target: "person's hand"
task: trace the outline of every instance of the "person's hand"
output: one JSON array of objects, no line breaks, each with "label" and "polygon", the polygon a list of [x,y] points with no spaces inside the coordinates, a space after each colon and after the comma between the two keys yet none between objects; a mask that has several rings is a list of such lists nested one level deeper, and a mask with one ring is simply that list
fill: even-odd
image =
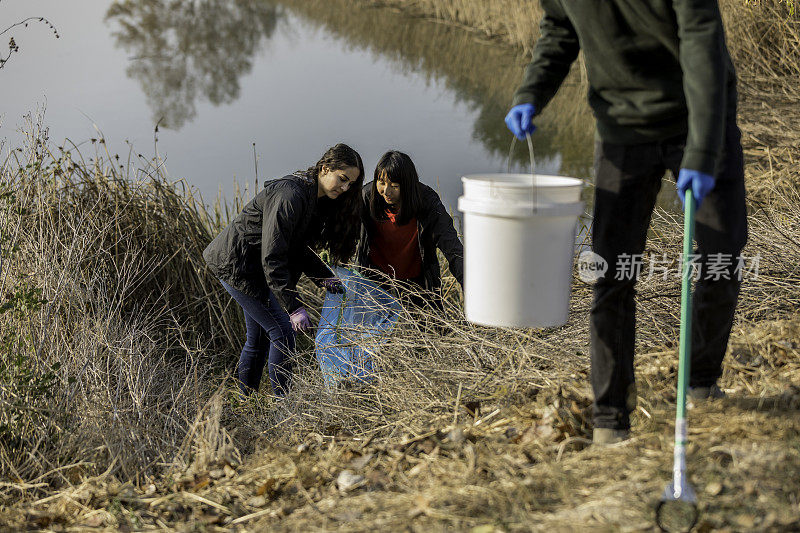
[{"label": "person's hand", "polygon": [[300,307],[290,314],[290,318],[292,329],[296,332],[300,331],[304,331],[310,327],[311,323],[307,312],[304,307]]},{"label": "person's hand", "polygon": [[532,123],[532,119],[535,114],[535,106],[532,104],[520,104],[511,108],[505,118],[505,122],[509,130],[520,140],[525,140],[527,134],[532,134],[536,128]]},{"label": "person's hand", "polygon": [[695,170],[682,168],[679,173],[676,185],[678,195],[685,208],[685,192],[691,187],[696,207],[699,208],[703,200],[715,186],[715,178],[711,175]]},{"label": "person's hand", "polygon": [[322,281],[322,285],[325,290],[331,293],[336,294],[341,294],[345,292],[345,289],[340,279],[336,277],[327,278]]}]

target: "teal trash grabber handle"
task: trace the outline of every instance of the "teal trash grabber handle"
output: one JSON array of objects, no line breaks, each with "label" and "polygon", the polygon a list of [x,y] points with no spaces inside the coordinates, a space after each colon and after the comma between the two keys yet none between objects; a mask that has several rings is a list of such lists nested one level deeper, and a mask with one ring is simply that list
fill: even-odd
[{"label": "teal trash grabber handle", "polygon": [[695,494],[687,479],[686,472],[686,449],[688,429],[686,415],[686,400],[690,371],[692,319],[692,263],[691,258],[693,249],[695,204],[691,188],[685,194],[684,239],[683,243],[680,329],[679,362],[674,452],[673,481],[667,487],[656,509],[656,523],[662,531],[666,531],[663,521],[662,513],[665,503],[677,501],[691,505],[693,509],[692,520],[687,530],[691,530],[698,518]]}]

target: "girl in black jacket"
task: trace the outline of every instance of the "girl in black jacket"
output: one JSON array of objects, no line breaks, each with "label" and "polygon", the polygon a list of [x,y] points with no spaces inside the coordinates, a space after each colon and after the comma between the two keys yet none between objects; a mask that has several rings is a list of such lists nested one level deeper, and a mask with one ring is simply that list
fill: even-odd
[{"label": "girl in black jacket", "polygon": [[[435,249],[441,250],[448,262],[450,271],[459,283],[463,284],[463,247],[454,227],[452,219],[434,190],[420,182],[415,166],[408,155],[397,151],[388,151],[381,157],[375,169],[373,181],[363,187],[362,202],[362,235],[357,256],[358,264],[362,267],[377,270],[392,278],[438,294],[441,287],[440,266]],[[419,304],[423,303],[417,298],[411,298]],[[432,302],[439,306],[441,301]]]},{"label": "girl in black jacket", "polygon": [[296,286],[302,272],[314,282],[332,292],[342,292],[341,283],[313,251],[311,247],[328,249],[333,262],[346,262],[354,253],[359,232],[360,191],[363,183],[364,170],[361,158],[357,152],[345,144],[338,144],[327,150],[314,167],[279,179],[266,182],[265,186],[209,245],[203,254],[209,268],[243,309],[246,323],[246,338],[238,366],[239,387],[245,395],[257,391],[266,361],[273,394],[281,396],[286,393],[291,377],[291,363],[289,355],[295,348],[295,332],[304,330],[310,326],[308,315],[298,298]]}]

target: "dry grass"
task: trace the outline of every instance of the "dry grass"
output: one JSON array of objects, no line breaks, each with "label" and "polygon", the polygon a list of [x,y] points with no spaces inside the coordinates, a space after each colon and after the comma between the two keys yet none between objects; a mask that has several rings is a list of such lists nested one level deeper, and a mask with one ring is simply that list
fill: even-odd
[{"label": "dry grass", "polygon": [[[21,315],[3,313],[0,318],[7,342],[3,347],[2,376],[2,424],[12,425],[0,443],[0,477],[36,483],[68,483],[72,476],[66,472],[91,472],[111,468],[111,473],[134,479],[171,460],[213,385],[205,376],[215,367],[229,366],[219,353],[238,338],[242,322],[206,269],[200,253],[218,227],[207,211],[178,185],[168,184],[158,168],[130,153],[127,164],[108,154],[101,138],[92,159],[86,160],[79,149],[69,143],[59,148],[50,143],[35,119],[29,127],[31,143],[10,153],[3,163],[0,184],[16,194],[0,207],[3,258],[0,287],[4,302],[13,302],[12,295],[31,290],[40,302]],[[7,485],[0,492],[10,494]]]},{"label": "dry grass", "polygon": [[[0,513],[0,518],[12,527],[133,528],[140,530],[184,530],[188,526],[210,530],[341,531],[388,530],[435,531],[463,530],[486,531],[565,531],[577,528],[648,531],[652,529],[652,506],[670,475],[674,404],[674,351],[648,354],[639,360],[640,407],[634,419],[635,439],[608,449],[587,448],[589,399],[582,370],[564,380],[561,386],[542,390],[531,388],[517,398],[486,398],[482,403],[450,401],[439,409],[389,416],[394,426],[365,432],[332,426],[320,431],[296,432],[266,443],[243,465],[224,443],[207,444],[213,437],[196,438],[197,460],[171,475],[135,486],[105,475],[87,478],[69,488]],[[798,527],[798,487],[792,482],[800,473],[800,390],[792,384],[800,370],[800,347],[797,343],[800,322],[776,321],[755,329],[745,326],[737,330],[722,385],[732,394],[730,399],[691,410],[690,480],[700,494],[703,529],[790,531]],[[199,435],[217,428],[220,407],[201,420]],[[339,411],[365,404],[367,397],[334,400]],[[219,450],[210,460],[207,450]]]},{"label": "dry grass", "polygon": [[792,2],[780,0],[724,0],[720,2],[728,39],[728,45],[744,86],[744,92],[769,97],[789,97],[796,101],[800,96],[800,87],[790,81],[800,79],[800,14]]},{"label": "dry grass", "polygon": [[[447,307],[443,315],[402,314],[397,330],[378,354],[379,380],[369,387],[325,391],[309,340],[300,342],[295,389],[279,404],[264,393],[241,405],[224,385],[225,375],[204,369],[232,365],[237,348],[227,337],[242,331],[229,306],[199,264],[199,251],[215,229],[215,217],[151,173],[114,176],[103,158],[84,163],[70,155],[44,153],[37,143],[39,166],[7,165],[27,213],[5,212],[4,227],[18,228],[11,272],[34,274],[22,279],[41,287],[48,303],[33,315],[18,343],[39,343],[38,365],[63,361],[63,379],[55,387],[43,431],[26,436],[24,457],[3,445],[0,521],[16,528],[101,526],[181,530],[187,522],[207,527],[306,530],[412,527],[417,530],[458,530],[486,525],[501,531],[556,528],[585,523],[599,527],[648,527],[651,503],[668,478],[676,359],[678,281],[644,281],[639,289],[639,408],[634,417],[634,441],[608,451],[584,449],[590,433],[587,367],[589,287],[576,280],[570,320],[563,328],[523,331],[476,327],[464,321],[454,279],[446,275]],[[747,280],[722,384],[733,398],[692,412],[692,481],[700,488],[707,525],[737,527],[744,523],[792,528],[799,494],[789,481],[800,469],[798,393],[794,383],[800,369],[795,312],[800,301],[800,248],[794,240],[800,220],[797,184],[763,191],[760,207],[751,218],[752,236],[747,254],[762,253],[760,277]],[[678,255],[680,220],[659,210],[648,253]],[[318,308],[320,293],[304,285],[303,297]],[[180,279],[162,266],[174,259]],[[57,440],[36,440],[37,435],[55,435]],[[183,236],[164,244],[165,235]]]},{"label": "dry grass", "polygon": [[542,11],[538,1],[492,0],[477,1],[471,0],[355,0],[356,2],[377,6],[384,6],[396,8],[406,12],[444,21],[481,34],[488,38],[500,40],[530,50],[538,35],[538,22],[542,15]]}]

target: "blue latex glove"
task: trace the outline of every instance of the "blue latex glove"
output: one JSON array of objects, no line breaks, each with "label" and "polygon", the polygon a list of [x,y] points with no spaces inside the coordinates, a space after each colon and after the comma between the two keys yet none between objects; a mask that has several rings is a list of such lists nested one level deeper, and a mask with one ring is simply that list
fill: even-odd
[{"label": "blue latex glove", "polygon": [[325,289],[327,291],[334,294],[341,294],[345,292],[344,286],[343,285],[339,278],[335,277],[327,278],[322,281],[322,285]]},{"label": "blue latex glove", "polygon": [[536,128],[532,123],[532,119],[535,114],[535,106],[532,104],[520,104],[511,108],[505,118],[505,122],[509,130],[520,140],[525,140],[526,134],[532,134]]},{"label": "blue latex glove", "polygon": [[715,178],[708,174],[695,170],[681,168],[677,181],[677,192],[682,204],[685,208],[685,191],[691,187],[695,201],[696,208],[699,208],[703,200],[715,186]]}]

